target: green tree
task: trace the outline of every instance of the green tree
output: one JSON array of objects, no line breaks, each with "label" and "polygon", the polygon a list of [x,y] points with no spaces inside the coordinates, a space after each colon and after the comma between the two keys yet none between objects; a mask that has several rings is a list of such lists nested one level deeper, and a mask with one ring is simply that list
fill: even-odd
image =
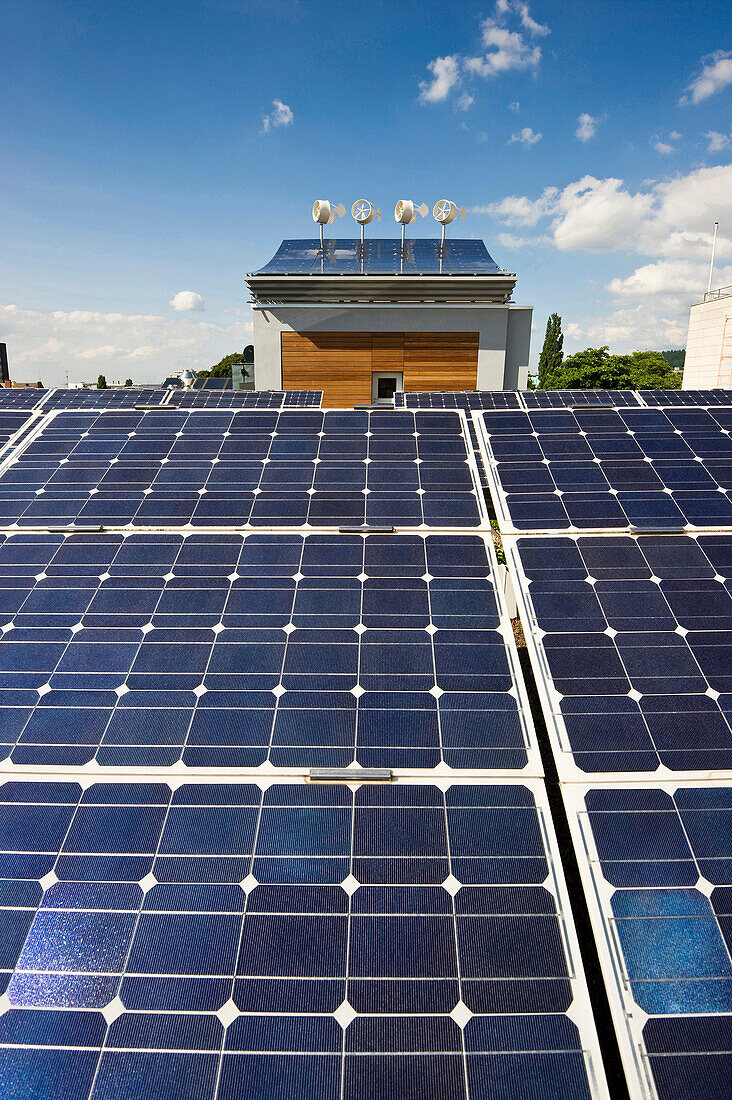
[{"label": "green tree", "polygon": [[103,374],[99,374],[97,382],[97,389],[107,389],[107,384],[105,376]]},{"label": "green tree", "polygon": [[665,354],[657,351],[636,351],[627,357],[632,378],[632,389],[673,389],[681,387],[683,371],[674,369],[667,359]]},{"label": "green tree", "polygon": [[125,386],[130,388],[133,384],[133,380],[131,378],[127,378],[125,382]]},{"label": "green tree", "polygon": [[538,375],[538,389],[551,388],[556,385],[552,380],[562,367],[563,357],[563,335],[561,327],[562,319],[557,313],[552,313],[548,319],[543,347],[539,358]]},{"label": "green tree", "polygon": [[198,377],[232,377],[232,365],[244,363],[244,352],[236,352],[226,356],[218,363],[207,370],[202,370],[198,372]]},{"label": "green tree", "polygon": [[669,349],[661,352],[662,356],[666,359],[670,366],[676,370],[683,371],[685,359],[685,349]]},{"label": "green tree", "polygon": [[588,348],[565,359],[559,371],[555,372],[544,388],[561,389],[631,389],[680,388],[682,373],[673,370],[660,352],[652,351],[638,351],[625,355],[611,355],[608,345],[600,348]]}]

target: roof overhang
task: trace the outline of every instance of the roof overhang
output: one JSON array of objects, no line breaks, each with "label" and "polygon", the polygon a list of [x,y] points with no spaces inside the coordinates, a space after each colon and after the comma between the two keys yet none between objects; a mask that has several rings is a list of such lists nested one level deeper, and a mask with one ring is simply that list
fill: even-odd
[{"label": "roof overhang", "polygon": [[437,303],[464,302],[479,303],[507,303],[516,285],[516,275],[508,273],[493,276],[477,275],[388,275],[340,275],[336,277],[313,275],[248,275],[246,281],[253,302],[264,305],[291,304],[309,302],[346,304],[359,303]]}]

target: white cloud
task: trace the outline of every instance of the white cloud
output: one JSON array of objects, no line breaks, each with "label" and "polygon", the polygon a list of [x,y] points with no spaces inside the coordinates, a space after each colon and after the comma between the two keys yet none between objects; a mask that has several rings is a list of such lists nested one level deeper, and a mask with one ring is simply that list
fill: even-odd
[{"label": "white cloud", "polygon": [[[704,259],[708,258],[714,220],[732,228],[732,164],[697,169],[685,175],[678,175],[669,180],[647,184],[644,190],[630,192],[622,179],[586,176],[562,189],[547,188],[538,199],[513,195],[495,203],[473,207],[474,213],[487,213],[510,226],[535,225],[543,218],[551,219],[547,232],[556,247],[563,251],[584,250],[592,252],[634,252],[654,257]],[[719,236],[718,256],[732,258],[732,236]]]},{"label": "white cloud", "polygon": [[679,100],[679,105],[696,104],[719,92],[732,83],[732,52],[719,50],[702,58],[702,69],[698,76],[691,81],[686,90],[686,94]]},{"label": "white cloud", "polygon": [[[612,279],[607,288],[615,297],[633,299],[663,298],[666,304],[672,304],[681,307],[693,300],[701,298],[706,289],[708,276],[708,263],[688,260],[661,260],[637,268],[629,277]],[[716,275],[723,285],[732,280],[732,266],[717,268]]]},{"label": "white cloud", "polygon": [[190,291],[180,291],[174,295],[169,304],[175,312],[179,312],[200,311],[204,311],[204,302],[202,298],[198,293]]},{"label": "white cloud", "polygon": [[268,132],[271,127],[277,127],[291,125],[294,121],[294,115],[292,109],[276,97],[272,102],[274,110],[269,114],[263,118],[263,131]]},{"label": "white cloud", "polygon": [[570,321],[564,326],[565,338],[565,349],[569,354],[588,346],[596,347],[609,345],[611,351],[620,354],[641,350],[683,346],[686,340],[688,325],[688,311],[680,316],[669,316],[667,310],[652,310],[644,303],[632,308],[614,310],[603,316],[592,316],[577,322]]},{"label": "white cloud", "polygon": [[496,238],[497,241],[500,246],[509,249],[519,249],[527,247],[536,247],[545,243],[546,239],[541,237],[522,237],[508,233],[499,233]]},{"label": "white cloud", "polygon": [[[494,13],[481,23],[481,35],[484,52],[477,56],[467,57],[455,53],[435,58],[426,65],[431,75],[430,80],[421,82],[419,100],[425,104],[444,102],[461,83],[463,73],[486,78],[514,70],[537,69],[543,52],[539,46],[532,45],[530,39],[550,34],[549,28],[536,22],[532,17],[527,3],[522,0],[497,0]],[[518,102],[510,106],[511,110],[518,110]],[[463,109],[462,102],[467,98],[463,95],[458,105]]]},{"label": "white cloud", "polygon": [[600,119],[587,113],[582,113],[578,119],[578,123],[575,135],[580,141],[586,142],[595,136],[597,125]]},{"label": "white cloud", "polygon": [[481,214],[489,214],[511,226],[532,226],[553,210],[556,199],[559,193],[556,188],[547,188],[539,199],[531,200],[524,196],[508,196],[497,203],[473,207],[470,213]]},{"label": "white cloud", "polygon": [[420,83],[420,101],[424,103],[435,103],[444,101],[460,80],[459,59],[457,55],[439,57],[428,63],[427,67],[433,75],[431,83],[425,82]]},{"label": "white cloud", "polygon": [[210,366],[232,351],[239,350],[251,341],[252,327],[250,315],[244,314],[226,323],[207,322],[187,316],[130,315],[79,310],[43,312],[24,309],[16,305],[0,306],[0,329],[7,344],[12,377],[19,381],[34,381],[40,378],[46,385],[64,385],[67,369],[71,381],[94,380],[98,373],[105,373],[109,381],[133,376],[134,381],[159,383],[171,370],[185,368],[199,370]]},{"label": "white cloud", "polygon": [[724,150],[732,141],[732,134],[726,135],[712,130],[705,133],[705,137],[708,141],[708,153],[714,153]]},{"label": "white cloud", "polygon": [[507,144],[520,143],[529,146],[536,144],[542,137],[541,132],[536,132],[530,127],[524,127],[518,132],[513,133]]},{"label": "white cloud", "polygon": [[675,146],[664,142],[659,139],[655,139],[653,143],[653,147],[660,155],[669,155],[675,152],[676,150]]},{"label": "white cloud", "polygon": [[670,132],[669,137],[672,141],[678,141],[682,137],[681,133],[674,130]]},{"label": "white cloud", "polygon": [[512,112],[517,114],[520,110],[520,104],[518,101],[514,101],[508,104],[508,109]]},{"label": "white cloud", "polygon": [[461,111],[466,111],[474,104],[474,97],[466,92],[461,95],[458,100],[458,106]]}]

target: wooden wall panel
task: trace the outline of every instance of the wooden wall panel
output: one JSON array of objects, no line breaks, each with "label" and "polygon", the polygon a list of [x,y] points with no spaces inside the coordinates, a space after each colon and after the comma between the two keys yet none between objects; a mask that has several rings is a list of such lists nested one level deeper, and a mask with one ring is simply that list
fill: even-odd
[{"label": "wooden wall panel", "polygon": [[477,384],[477,370],[479,337],[477,332],[415,332],[405,334],[404,361],[404,391],[454,390],[475,389]]},{"label": "wooden wall panel", "polygon": [[370,333],[315,332],[311,333],[281,333],[282,386],[285,390],[300,389],[323,390],[323,408],[349,408],[356,404],[368,404],[371,400],[372,342]]},{"label": "wooden wall panel", "polygon": [[371,371],[403,371],[404,391],[455,390],[476,389],[479,333],[453,332],[370,333],[366,332],[310,332],[306,333],[281,333],[282,384],[284,389],[322,389],[324,408],[346,408],[371,402]]}]

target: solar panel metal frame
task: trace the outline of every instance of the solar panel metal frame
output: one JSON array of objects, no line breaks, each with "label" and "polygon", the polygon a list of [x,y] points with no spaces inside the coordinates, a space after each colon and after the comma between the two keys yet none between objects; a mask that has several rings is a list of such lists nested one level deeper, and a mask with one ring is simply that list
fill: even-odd
[{"label": "solar panel metal frame", "polygon": [[[562,1015],[576,1027],[581,1045],[580,1051],[588,1092],[593,1100],[610,1100],[610,1094],[607,1086],[597,1033],[595,1027],[579,945],[573,921],[571,908],[555,833],[553,829],[551,813],[546,792],[542,781],[536,779],[508,778],[502,780],[499,786],[505,790],[515,787],[525,789],[531,797],[530,807],[535,810],[543,851],[548,867],[548,876],[539,886],[550,895],[556,908],[556,927],[559,939],[558,954],[563,957],[568,977],[562,980],[568,982],[572,996],[569,1006],[563,1013],[559,1014],[556,1009],[550,1010],[550,1015]],[[119,996],[119,991],[117,997],[106,1005],[101,1011],[98,1007],[87,1009],[103,1017],[106,1024],[105,1037],[99,1044],[93,1043],[92,1050],[98,1051],[95,1074],[91,1075],[89,1089],[78,1095],[86,1100],[93,1091],[98,1078],[99,1067],[101,1055],[108,1047],[109,1029],[121,1016],[134,1019],[136,1012],[147,1013],[156,1010],[147,1008],[143,1005],[139,1008],[125,1006]],[[356,1013],[348,1003],[339,1006],[335,1013],[324,1012],[319,1008],[315,1009],[321,1019],[334,1016],[344,1031],[344,1039],[339,1053],[340,1067],[344,1067],[344,1059],[349,1049],[345,1037],[347,1030],[352,1024],[354,1018],[370,1017],[387,1021],[391,1019],[398,1020],[404,1016],[405,1009],[395,1008],[392,1012],[384,1011]],[[247,1016],[257,1017],[263,1011],[268,1015],[274,1015],[283,1020],[291,1015],[302,1016],[303,1009],[297,1007],[293,1009],[272,1014],[265,1010],[240,1010],[230,998],[218,1012],[203,1009],[203,1016],[218,1020],[227,1029],[236,1017]],[[474,1014],[459,1003],[451,1014],[430,1015],[424,1016],[418,1008],[406,1009],[407,1018],[416,1021],[420,1019],[437,1021],[451,1017],[461,1030]],[[224,787],[231,787],[234,791],[239,784],[229,777],[200,777],[187,774],[186,778],[201,791],[208,785],[216,785],[217,789],[223,793]],[[266,779],[258,780],[256,778],[252,781],[263,791],[281,791],[288,787],[293,788],[304,786],[304,781],[292,778],[272,784]],[[394,786],[410,788],[416,790],[424,786],[444,792],[454,785],[447,780],[437,782],[416,779],[405,782],[397,782]],[[82,792],[77,807],[81,804],[82,793],[99,782],[104,786],[118,781],[116,776],[96,774],[85,778],[77,777],[77,782],[81,781]],[[377,1057],[389,1054],[393,1056],[395,1061],[407,1054],[420,1055],[423,1051],[399,1052],[388,1048],[384,1050],[380,1045],[373,1048],[366,1047],[363,1054],[370,1053]],[[202,1018],[202,1010],[187,1008],[173,1008],[167,1007],[163,1011],[177,1018]],[[168,1047],[143,1043],[129,1046],[125,1043],[110,1047],[114,1050],[122,1048],[132,1050],[155,1051],[163,1055]],[[465,1088],[465,1095],[468,1095],[466,1072],[467,1068],[466,1055],[466,1045],[464,1039],[458,1053],[461,1058],[463,1070],[460,1076]],[[146,784],[161,779],[156,774],[124,779],[125,788],[130,783]],[[462,789],[469,787],[490,788],[495,785],[484,777],[472,783],[461,783],[457,785]],[[61,1003],[58,1007],[50,1004],[42,1008],[54,1008],[57,1013],[73,1013],[86,1007],[82,1004],[75,1008]],[[38,772],[31,777],[34,782],[45,783],[53,782],[57,777]],[[185,1046],[186,1053],[205,1055],[209,1048],[192,1046],[190,1040]],[[45,1043],[38,1043],[38,1049],[64,1050],[73,1045]],[[318,1092],[327,1100],[335,1100],[340,1093],[340,1082],[342,1078],[339,1074],[339,1084],[334,1092]],[[53,883],[56,878],[54,874],[43,878],[41,884],[45,895],[46,890],[53,887]],[[454,891],[459,892],[460,886],[448,877],[444,887],[450,895]],[[149,890],[156,882],[151,873],[142,880],[144,891]],[[519,1057],[526,1058],[535,1051],[523,1049],[515,1052],[514,1065]],[[261,1053],[274,1053],[280,1049],[287,1053],[288,1047],[264,1047]],[[219,1064],[227,1047],[225,1037],[219,1044]],[[240,886],[248,893],[256,885],[245,880]],[[349,790],[354,791],[369,784],[348,783]],[[13,1007],[6,994],[2,997],[4,1009]],[[171,973],[170,962],[166,960],[161,972],[165,974]],[[17,963],[12,966],[13,973],[19,973],[22,981],[23,975],[28,972],[17,968]],[[187,784],[179,781],[173,784],[173,798],[176,791]],[[354,892],[354,886],[345,880],[346,892],[351,896]],[[507,985],[511,985],[511,975],[496,979]],[[126,975],[129,955],[129,948],[128,956],[124,959],[121,974]],[[12,1043],[7,1043],[3,1045],[6,1051],[19,1048]],[[495,1018],[496,1010],[492,1008],[484,1018],[488,1019]],[[239,970],[235,959],[234,979],[232,983],[232,991]],[[300,1057],[308,1059],[307,1050],[294,1052]],[[346,968],[346,980],[362,977],[359,973],[350,976]],[[107,787],[107,797],[102,799],[100,805],[106,805],[111,792]],[[27,1011],[39,1010],[39,1006],[31,1004],[27,1004]],[[32,919],[32,924],[41,911],[41,903],[37,904],[36,914]],[[348,910],[349,928],[352,917],[352,909],[349,901]],[[531,1018],[535,1020],[542,1019],[546,1014],[537,1013]],[[188,910],[181,905],[178,910],[184,915],[191,907],[189,902]],[[111,961],[106,969],[110,972],[117,969]],[[371,976],[367,965],[363,977],[367,980]],[[518,1010],[507,1008],[508,1019]],[[138,918],[144,904],[144,900],[138,903]],[[544,1048],[538,1046],[535,1053],[540,1056]],[[499,1057],[503,1048],[499,1046],[494,1053]],[[281,984],[288,981],[287,977],[275,980]],[[136,924],[129,938],[133,938],[138,928]],[[82,977],[90,971],[81,970],[77,973]],[[48,914],[53,914],[53,907],[42,911]],[[171,1051],[184,1050],[182,1046],[174,1047]],[[212,1098],[217,1091],[214,1087],[209,1094]],[[80,905],[77,911],[84,913],[84,906]],[[97,966],[96,969],[102,974],[106,970]],[[173,875],[170,882],[178,881],[177,876]],[[407,977],[413,976],[411,971],[405,971]],[[485,981],[490,979],[477,977],[477,981]],[[67,949],[73,952],[74,948],[72,943]],[[72,978],[74,974],[61,970]],[[73,800],[67,798],[67,804],[71,805]],[[173,799],[168,799],[168,807],[172,804]],[[184,808],[187,804],[184,800],[180,805]],[[99,879],[100,886],[104,884],[104,879]],[[80,1043],[79,1047],[86,1047],[86,1043]],[[215,810],[216,798],[211,809]],[[97,805],[92,800],[89,806]],[[459,961],[462,955],[456,952]],[[230,979],[226,970],[225,979]],[[297,799],[292,799],[293,803],[297,805]],[[346,1009],[346,1014],[342,1015],[342,1009]],[[359,888],[357,884],[355,890],[356,895]],[[479,1013],[479,1017],[483,1018],[485,1014]],[[282,799],[282,805],[286,804],[286,800]],[[105,912],[104,907],[97,912]],[[156,911],[155,907],[147,913]],[[452,858],[448,850],[448,859]],[[510,889],[512,883],[506,883]],[[51,967],[51,976],[55,973]],[[507,1014],[501,1013],[501,1019]],[[236,805],[236,798],[231,800]],[[165,822],[160,828],[165,829]],[[241,916],[242,925],[245,918]],[[136,1096],[143,1093],[134,1092]],[[209,881],[201,876],[204,882]],[[161,1015],[161,1023],[165,1017]],[[377,799],[375,805],[380,805]],[[20,1048],[28,1050],[27,1046]],[[280,804],[275,801],[274,806]],[[371,889],[380,889],[376,886]]]},{"label": "solar panel metal frame", "polygon": [[[659,779],[651,783],[640,781],[619,781],[617,774],[613,780],[594,779],[590,782],[562,785],[562,793],[595,941],[631,1100],[659,1100],[659,1093],[654,1082],[642,1033],[648,1019],[682,1019],[687,1014],[648,1016],[633,997],[624,954],[610,905],[612,896],[623,888],[612,885],[604,876],[585,801],[587,794],[593,791],[652,792],[660,791],[670,796],[682,789],[729,789],[729,783],[718,779]],[[714,1018],[714,1014],[701,1014],[705,1019]]]},{"label": "solar panel metal frame", "polygon": [[[142,530],[217,532],[251,530],[266,531],[271,530],[324,532],[337,529],[350,521],[347,516],[331,524],[311,525],[307,523],[287,525],[279,524],[196,524],[186,523],[178,525],[168,523],[130,524],[104,524],[105,531],[130,530]],[[465,463],[468,468],[472,485],[470,494],[475,502],[478,522],[472,525],[458,526],[446,524],[438,529],[477,533],[489,529],[490,521],[481,481],[481,472],[476,459],[470,432],[470,422],[463,409],[445,410],[456,416],[460,426],[460,433],[465,449]],[[0,476],[6,473],[21,458],[28,448],[60,417],[86,411],[99,416],[116,415],[121,411],[116,409],[90,410],[52,410],[40,418],[32,430],[24,436],[18,447],[0,459]],[[255,414],[296,415],[298,411],[321,412],[325,414],[354,413],[353,409],[299,409],[288,406],[262,410],[252,409],[240,411]],[[235,414],[237,409],[207,409],[193,408],[184,410],[183,415],[200,417],[225,412]],[[408,531],[432,530],[436,527],[423,523],[416,525],[397,525],[399,530]],[[31,531],[47,529],[49,523],[23,524],[22,529]],[[429,410],[402,410],[418,414]],[[15,526],[6,524],[2,529],[15,530]],[[176,412],[173,406],[168,406],[171,412]],[[328,492],[323,490],[321,496]]]},{"label": "solar panel metal frame", "polygon": [[[732,769],[715,769],[670,771],[664,764],[652,772],[633,771],[590,772],[580,769],[575,762],[567,729],[560,707],[561,696],[557,691],[543,644],[544,631],[540,627],[531,601],[529,579],[525,573],[518,547],[518,541],[538,541],[550,537],[574,543],[579,539],[606,539],[609,534],[636,540],[644,538],[626,531],[598,532],[593,530],[572,533],[556,532],[541,535],[531,532],[506,536],[503,541],[507,564],[513,584],[519,615],[524,627],[524,634],[553,754],[561,783],[587,784],[591,782],[617,783],[621,780],[655,782],[660,782],[667,776],[673,776],[673,783],[685,779],[700,781],[711,777],[732,780]],[[718,527],[704,532],[711,535],[723,533]]]}]

